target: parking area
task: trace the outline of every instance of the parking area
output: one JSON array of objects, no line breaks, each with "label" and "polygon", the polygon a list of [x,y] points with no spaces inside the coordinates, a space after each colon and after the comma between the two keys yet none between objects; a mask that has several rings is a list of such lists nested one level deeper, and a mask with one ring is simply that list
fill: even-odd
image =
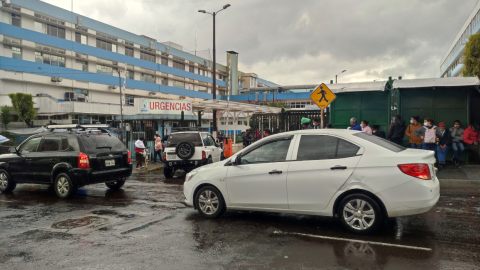
[{"label": "parking area", "polygon": [[480,269],[479,253],[480,247],[480,182],[465,180],[446,180],[442,182],[440,202],[430,211],[421,215],[391,219],[376,234],[369,236],[358,236],[345,232],[336,221],[326,218],[311,216],[241,211],[228,211],[221,218],[213,220],[203,219],[191,208],[187,208],[182,202],[184,198],[182,192],[183,176],[180,171],[171,179],[165,179],[161,171],[133,175],[121,190],[113,191],[100,184],[81,188],[72,200],[60,200],[47,187],[32,185],[19,185],[13,194],[0,194],[0,269],[280,269],[460,269]]}]

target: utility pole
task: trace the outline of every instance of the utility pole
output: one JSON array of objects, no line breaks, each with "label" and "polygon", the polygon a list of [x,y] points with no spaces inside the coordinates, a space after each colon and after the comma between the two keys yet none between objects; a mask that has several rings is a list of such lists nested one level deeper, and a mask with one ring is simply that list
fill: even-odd
[{"label": "utility pole", "polygon": [[123,124],[123,105],[122,94],[121,77],[121,72],[119,68],[117,68],[118,76],[119,76],[119,80],[120,98],[120,110],[121,118],[120,129],[122,133],[122,141],[125,143],[124,133],[125,135]]}]

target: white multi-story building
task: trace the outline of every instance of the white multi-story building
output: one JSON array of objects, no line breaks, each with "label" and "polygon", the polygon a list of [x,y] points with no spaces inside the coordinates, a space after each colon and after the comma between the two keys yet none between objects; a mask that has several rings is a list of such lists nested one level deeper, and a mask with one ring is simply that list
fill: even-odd
[{"label": "white multi-story building", "polygon": [[461,76],[463,69],[463,52],[465,48],[465,45],[471,35],[474,34],[479,33],[480,29],[480,0],[475,6],[471,13],[457,35],[452,44],[445,55],[442,59],[440,63],[440,73],[441,77],[454,77]]},{"label": "white multi-story building", "polygon": [[[141,99],[160,99],[196,101],[212,99],[212,61],[184,52],[182,46],[171,42],[158,42],[151,38],[134,34],[38,0],[2,0],[0,15],[0,106],[11,105],[8,93],[25,93],[33,95],[38,117],[32,122],[36,126],[52,123],[65,124],[111,123],[119,120],[120,108],[120,86],[126,77],[126,88],[122,88],[125,94],[124,119],[145,132],[148,128],[155,132],[160,131],[161,127],[175,127],[181,118],[179,114],[138,115]],[[231,79],[232,89],[242,88],[245,81],[251,77],[236,70],[238,53],[230,52],[235,60],[231,68],[220,64],[216,65],[217,79],[217,97],[226,96],[228,80]],[[235,71],[238,77],[229,79],[229,68]],[[186,115],[184,119],[193,121],[198,118],[194,115]],[[201,125],[211,126],[211,120]]]}]

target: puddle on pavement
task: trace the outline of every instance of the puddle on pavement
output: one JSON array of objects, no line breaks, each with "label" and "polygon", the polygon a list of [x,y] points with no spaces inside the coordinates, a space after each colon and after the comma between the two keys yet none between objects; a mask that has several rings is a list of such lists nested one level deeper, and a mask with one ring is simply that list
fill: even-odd
[{"label": "puddle on pavement", "polygon": [[173,218],[173,215],[172,215],[161,219],[147,223],[138,227],[131,229],[127,231],[122,232],[121,234],[123,235],[134,232],[139,231],[148,227],[152,225],[156,224],[160,222],[168,219]]},{"label": "puddle on pavement", "polygon": [[18,252],[16,253],[0,253],[0,263],[5,263],[11,259],[17,257],[28,258],[27,253],[23,252]]},{"label": "puddle on pavement", "polygon": [[117,216],[118,214],[118,212],[113,210],[108,210],[102,209],[104,210],[99,210],[93,211],[90,213],[97,215],[106,215]]},{"label": "puddle on pavement", "polygon": [[108,223],[108,219],[96,216],[88,216],[84,217],[71,219],[55,223],[50,228],[57,229],[69,230],[73,229],[88,226],[91,228],[95,228],[106,225]]}]

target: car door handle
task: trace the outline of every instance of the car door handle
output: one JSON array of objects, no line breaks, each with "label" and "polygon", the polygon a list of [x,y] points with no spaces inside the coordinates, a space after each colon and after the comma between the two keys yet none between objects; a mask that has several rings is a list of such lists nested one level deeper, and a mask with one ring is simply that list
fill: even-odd
[{"label": "car door handle", "polygon": [[347,169],[347,166],[342,166],[338,165],[330,168],[332,170],[339,170],[337,169],[343,170]]},{"label": "car door handle", "polygon": [[274,170],[272,171],[270,171],[269,174],[281,174],[282,172],[283,171]]}]

